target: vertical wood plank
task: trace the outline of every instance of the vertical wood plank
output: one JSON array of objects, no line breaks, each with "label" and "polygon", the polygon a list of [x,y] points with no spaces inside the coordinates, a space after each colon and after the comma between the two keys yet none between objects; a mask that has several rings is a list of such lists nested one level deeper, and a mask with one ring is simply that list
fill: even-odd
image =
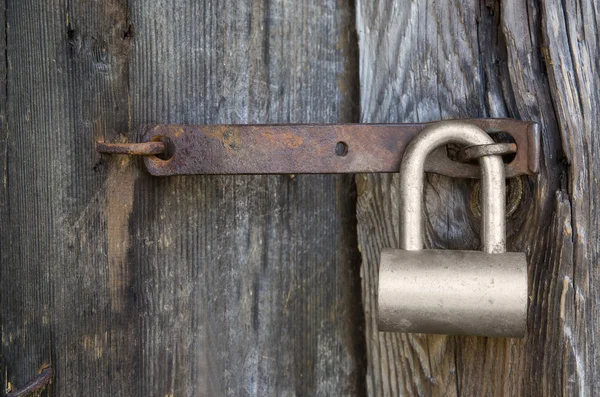
[{"label": "vertical wood plank", "polygon": [[[7,37],[6,4],[6,0],[0,1],[0,171],[2,180],[0,186],[0,224],[3,225],[0,230],[0,287],[3,287],[2,280],[8,277],[8,269],[3,268],[2,263],[6,263],[10,256],[7,247],[10,237],[9,229],[4,225],[8,225],[9,220],[8,199],[8,148],[7,144],[8,140],[7,107],[7,74],[6,41]],[[0,388],[8,388],[7,370],[5,365],[1,366],[4,362],[1,353],[0,354]],[[0,353],[3,351],[4,343],[4,327],[0,325]],[[0,323],[3,324],[5,316],[0,309]],[[4,296],[0,291],[0,306],[4,301]]]},{"label": "vertical wood plank", "polygon": [[[140,351],[140,393],[167,395],[359,395],[363,389],[361,315],[355,229],[353,179],[342,176],[275,176],[181,177],[158,179],[142,174],[135,184],[135,204],[131,217],[130,267],[135,279],[131,287],[139,309]],[[346,3],[270,1],[257,2],[131,1],[131,16],[135,29],[131,76],[131,113],[134,126],[145,123],[235,123],[352,121],[356,117],[357,91],[351,36],[353,13]]]},{"label": "vertical wood plank", "polygon": [[[15,79],[15,70],[22,66],[25,70],[38,68],[38,74],[45,70],[49,72],[49,57],[40,51],[36,43],[20,48],[11,42],[13,37],[42,36],[47,32],[47,25],[38,23],[27,32],[21,31],[13,21],[20,16],[12,13],[8,2],[6,10],[5,52],[7,69],[5,92],[7,99],[4,150],[6,168],[3,183],[6,190],[4,225],[2,239],[2,311],[2,372],[7,375],[6,386],[23,384],[36,374],[39,367],[51,361],[49,316],[49,288],[48,284],[49,264],[45,259],[52,247],[42,236],[48,234],[47,224],[49,208],[41,209],[39,202],[49,196],[45,185],[37,181],[49,177],[37,160],[46,153],[43,146],[45,142],[41,135],[38,142],[34,142],[32,129],[25,129],[19,134],[11,134],[16,124],[21,126],[39,114],[26,111],[29,106],[8,99],[18,90],[28,89],[32,83],[23,79]],[[50,88],[48,82],[39,80],[38,85],[25,95],[29,99]],[[28,55],[37,50],[38,62],[30,66],[27,62]],[[50,120],[43,120],[37,128],[47,131]],[[13,118],[10,114],[16,109],[24,109],[21,116]],[[31,197],[32,206],[27,206],[19,197]],[[24,19],[31,15],[32,8],[23,8]],[[40,218],[47,220],[39,222],[34,221],[42,211]]]},{"label": "vertical wood plank", "polygon": [[[371,122],[422,121],[457,117],[512,117],[537,121],[541,125],[543,154],[540,176],[510,181],[508,195],[521,197],[508,204],[516,209],[508,218],[508,250],[527,252],[529,259],[530,296],[527,337],[523,340],[390,334],[376,332],[374,305],[379,249],[397,245],[397,180],[395,176],[358,175],[358,232],[363,261],[363,298],[365,306],[368,354],[367,384],[369,395],[502,395],[521,396],[592,395],[599,388],[594,340],[599,324],[593,313],[598,310],[597,263],[598,248],[597,181],[592,176],[598,167],[596,135],[599,119],[596,109],[599,96],[597,5],[592,1],[565,2],[473,1],[433,2],[399,4],[383,1],[358,4],[362,120]],[[471,197],[475,183],[429,175],[427,181],[424,206],[427,217],[425,232],[428,247],[477,249],[478,220]]]},{"label": "vertical wood plank", "polygon": [[[600,167],[598,133],[600,117],[597,111],[600,101],[599,63],[600,52],[599,5],[594,1],[550,1],[539,4],[541,39],[541,50],[560,136],[561,159],[565,164],[565,174],[560,191],[556,195],[556,224],[553,232],[555,240],[552,249],[556,271],[550,278],[547,303],[538,297],[542,318],[547,317],[546,335],[541,335],[536,341],[538,362],[531,364],[533,374],[546,373],[557,363],[561,363],[562,370],[556,378],[546,374],[549,386],[538,386],[532,391],[569,395],[595,395],[600,389],[600,363],[597,342],[600,326],[598,315],[600,296],[598,264],[600,245],[598,232],[600,191],[597,177]],[[548,341],[549,334],[561,350],[549,351],[543,344]],[[517,3],[502,10],[507,14],[516,16]],[[509,18],[504,30],[510,31],[516,24]],[[536,293],[544,293],[543,289],[537,288]]]},{"label": "vertical wood plank", "polygon": [[112,249],[105,238],[113,231],[105,216],[107,181],[106,163],[94,152],[94,141],[99,140],[126,139],[129,128],[127,97],[129,44],[126,1],[100,2],[76,1],[58,2],[36,1],[10,1],[6,4],[7,30],[6,34],[8,75],[6,89],[8,100],[6,139],[5,145],[7,170],[4,180],[7,192],[7,221],[4,225],[2,266],[2,368],[14,388],[21,387],[35,376],[42,366],[52,365],[56,374],[51,388],[53,395],[134,395],[130,374],[119,372],[120,365],[130,358],[113,342],[131,330],[111,307],[110,274],[107,259]]}]

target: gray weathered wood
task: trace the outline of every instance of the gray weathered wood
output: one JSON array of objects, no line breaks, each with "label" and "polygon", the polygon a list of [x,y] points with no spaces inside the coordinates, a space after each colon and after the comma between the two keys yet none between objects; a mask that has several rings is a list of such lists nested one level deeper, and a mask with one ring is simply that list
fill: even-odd
[{"label": "gray weathered wood", "polygon": [[[510,182],[509,196],[523,190],[522,199],[508,199],[517,208],[509,218],[508,250],[526,251],[530,261],[530,299],[527,337],[523,340],[378,333],[375,327],[374,297],[380,248],[397,245],[398,215],[396,193],[398,188],[396,176],[358,175],[358,232],[363,261],[363,298],[365,306],[368,357],[367,386],[370,395],[472,396],[489,395],[531,396],[594,395],[600,390],[597,339],[600,326],[597,317],[599,298],[597,260],[599,248],[597,203],[600,193],[595,175],[600,169],[596,135],[600,125],[597,109],[600,90],[598,79],[598,5],[593,0],[574,2],[495,1],[413,2],[380,1],[359,3],[357,14],[359,36],[362,122],[424,121],[460,117],[513,117],[538,121],[542,128],[543,157],[540,176]],[[477,249],[478,221],[470,197],[474,184],[431,175],[427,177],[425,208],[427,217],[425,232],[428,247]]]},{"label": "gray weathered wood", "polygon": [[107,253],[107,214],[106,173],[93,146],[97,139],[111,139],[129,130],[127,64],[129,44],[126,1],[114,1],[109,4],[82,2],[61,3],[42,1],[14,2],[6,4],[7,32],[7,131],[2,164],[8,164],[3,177],[8,199],[2,209],[7,221],[3,223],[1,280],[2,308],[2,378],[5,374],[13,389],[24,386],[43,366],[51,364],[55,370],[54,395],[117,395],[119,390],[133,391],[131,374],[121,372],[125,361],[135,360],[115,340],[137,332],[129,323],[132,318],[118,319],[111,307]]},{"label": "gray weathered wood", "polygon": [[256,176],[152,178],[144,172],[139,159],[100,156],[94,152],[94,140],[119,141],[138,140],[137,125],[150,122],[191,123],[321,122],[357,121],[358,90],[353,6],[331,0],[321,3],[280,1],[253,2],[112,0],[107,2],[30,0],[7,2],[6,63],[0,58],[1,86],[2,140],[2,232],[0,277],[2,336],[0,377],[18,388],[35,376],[43,365],[51,364],[56,371],[50,395],[178,396],[183,395],[361,395],[364,390],[364,350],[356,229],[354,181],[348,176]]},{"label": "gray weathered wood", "polygon": [[[140,375],[143,395],[154,390],[164,393],[250,395],[325,395],[338,393],[355,394],[360,392],[359,329],[352,320],[360,309],[357,279],[352,201],[342,198],[353,195],[349,178],[328,176],[302,177],[279,176],[183,177],[157,179],[142,175],[136,181],[129,252],[135,265],[135,293],[143,311],[140,353],[147,366]],[[353,70],[346,71],[350,51],[344,41],[351,15],[347,9],[331,2],[316,5],[275,1],[263,3],[213,2],[202,5],[185,1],[169,12],[170,3],[132,2],[132,23],[136,26],[131,74],[132,123],[205,123],[322,122],[352,118],[353,97],[343,90]],[[170,366],[179,370],[164,379],[162,374]]]}]

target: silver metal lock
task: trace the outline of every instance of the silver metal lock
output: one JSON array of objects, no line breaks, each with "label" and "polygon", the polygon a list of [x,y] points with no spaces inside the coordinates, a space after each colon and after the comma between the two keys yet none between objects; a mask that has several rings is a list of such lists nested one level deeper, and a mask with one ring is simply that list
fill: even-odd
[{"label": "silver metal lock", "polygon": [[400,249],[384,249],[381,254],[379,273],[378,298],[378,322],[380,331],[386,331],[514,337],[524,337],[527,315],[527,261],[524,253],[506,253],[505,208],[505,180],[504,165],[500,156],[492,155],[480,157],[479,161],[482,171],[482,251],[423,250],[422,233],[423,222],[422,213],[424,169],[427,156],[437,147],[451,143],[466,145],[484,145],[494,143],[488,134],[472,124],[460,121],[445,121],[428,126],[411,141],[405,152],[400,169]]}]

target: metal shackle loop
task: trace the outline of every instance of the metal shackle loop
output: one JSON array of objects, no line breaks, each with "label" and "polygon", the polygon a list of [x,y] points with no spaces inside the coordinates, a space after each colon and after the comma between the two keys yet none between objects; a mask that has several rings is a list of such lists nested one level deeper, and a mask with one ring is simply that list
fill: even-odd
[{"label": "metal shackle loop", "polygon": [[[451,143],[467,145],[482,145],[494,143],[493,139],[484,131],[471,123],[460,121],[443,121],[431,125],[422,130],[410,143],[406,149],[401,163],[400,174],[400,248],[405,250],[416,251],[423,249],[422,231],[423,223],[422,214],[424,179],[424,167],[427,156],[437,147]],[[487,253],[506,253],[505,198],[505,177],[504,166],[501,156],[495,155],[490,155],[479,158],[479,163],[481,167],[482,201],[482,250]]]}]

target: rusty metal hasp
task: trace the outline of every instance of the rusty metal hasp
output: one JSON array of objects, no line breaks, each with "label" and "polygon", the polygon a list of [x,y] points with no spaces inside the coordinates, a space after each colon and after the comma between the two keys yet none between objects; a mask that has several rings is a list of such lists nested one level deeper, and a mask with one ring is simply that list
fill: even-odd
[{"label": "rusty metal hasp", "polygon": [[[241,125],[157,125],[142,127],[143,142],[121,144],[97,143],[97,150],[103,153],[144,155],[144,163],[152,175],[161,176],[188,174],[297,174],[398,172],[403,154],[409,142],[424,128],[434,123],[416,123],[412,124],[339,124]],[[539,132],[537,123],[507,119],[466,119],[465,121],[482,129],[491,135],[497,134],[504,139],[504,143],[467,147],[459,150],[455,158],[464,162],[454,161],[448,156],[446,146],[435,150],[428,158],[425,164],[425,171],[459,178],[480,178],[480,166],[468,162],[485,155],[515,153],[514,157],[505,167],[506,177],[538,173],[539,158]]]}]

